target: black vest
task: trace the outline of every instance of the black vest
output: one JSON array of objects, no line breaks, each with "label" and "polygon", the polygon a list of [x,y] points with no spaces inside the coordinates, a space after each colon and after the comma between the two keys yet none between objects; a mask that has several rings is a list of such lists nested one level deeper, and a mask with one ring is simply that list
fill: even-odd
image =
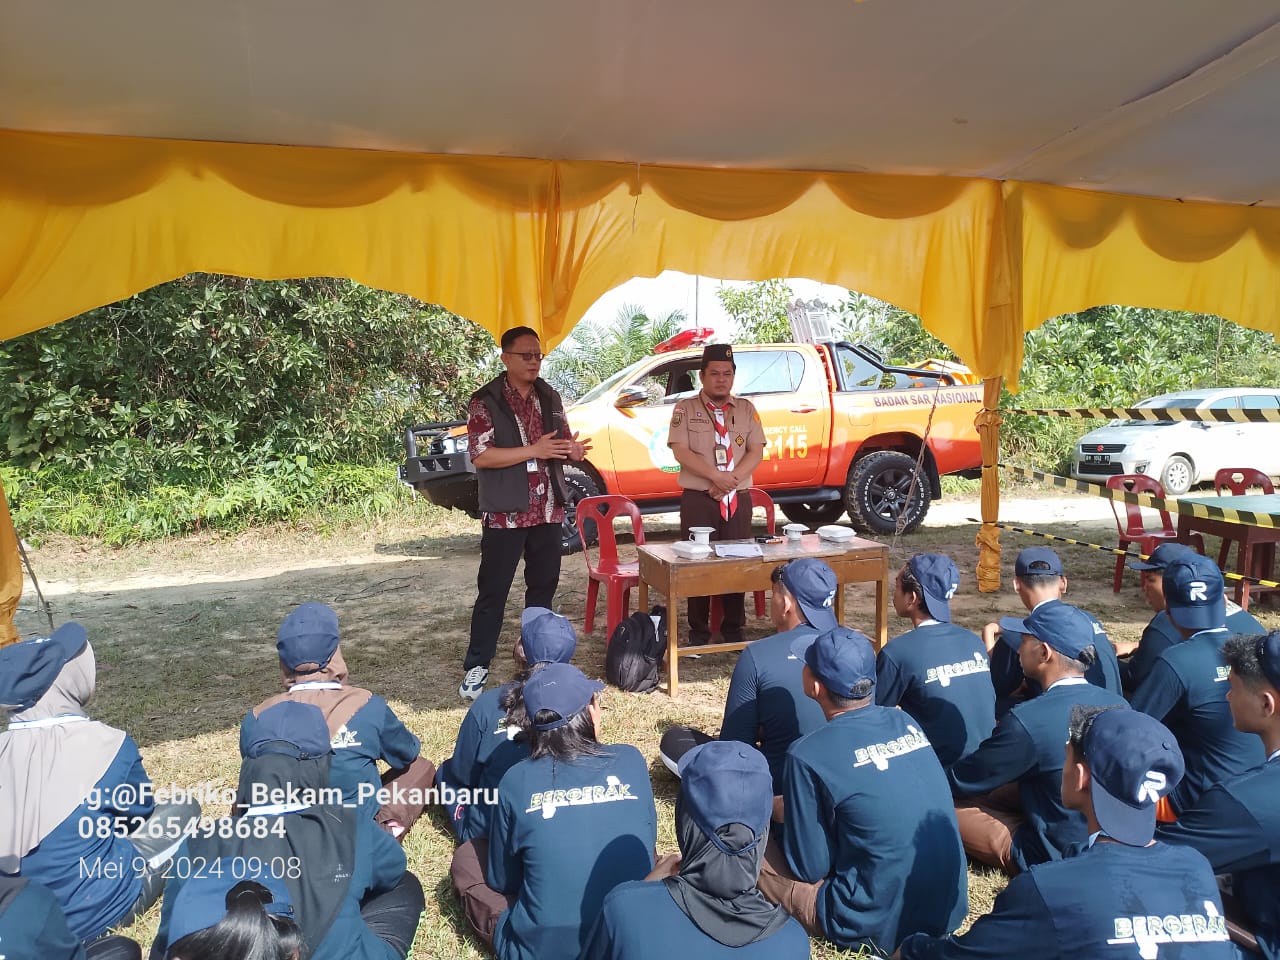
[{"label": "black vest", "polygon": [[[504,468],[476,468],[479,506],[484,513],[518,513],[530,510],[530,495],[526,463],[521,462]],[[476,391],[472,398],[480,400],[487,409],[494,427],[494,446],[508,448],[525,446],[515,415],[504,396],[505,375],[500,375]],[[543,433],[549,433],[565,422],[561,397],[543,380],[539,378],[533,383],[540,405]],[[551,481],[551,493],[557,503],[563,505],[567,498],[561,460],[547,460],[547,466]]]}]

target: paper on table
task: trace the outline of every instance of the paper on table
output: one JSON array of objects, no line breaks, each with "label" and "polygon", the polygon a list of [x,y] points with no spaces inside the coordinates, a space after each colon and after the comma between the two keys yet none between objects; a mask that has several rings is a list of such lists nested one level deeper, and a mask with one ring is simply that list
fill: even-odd
[{"label": "paper on table", "polygon": [[724,558],[742,558],[763,557],[762,547],[756,543],[719,543],[714,545],[717,557]]}]

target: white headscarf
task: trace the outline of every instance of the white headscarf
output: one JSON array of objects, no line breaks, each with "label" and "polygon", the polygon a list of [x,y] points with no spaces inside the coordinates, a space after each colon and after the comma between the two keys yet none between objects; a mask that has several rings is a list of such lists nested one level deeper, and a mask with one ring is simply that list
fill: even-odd
[{"label": "white headscarf", "polygon": [[81,805],[114,760],[124,740],[125,732],[88,719],[84,709],[94,693],[96,681],[96,660],[89,643],[84,650],[64,666],[47,692],[28,710],[11,712],[9,721],[55,721],[49,725],[11,727],[0,735],[0,873],[18,873],[20,859],[41,843],[45,837]]}]

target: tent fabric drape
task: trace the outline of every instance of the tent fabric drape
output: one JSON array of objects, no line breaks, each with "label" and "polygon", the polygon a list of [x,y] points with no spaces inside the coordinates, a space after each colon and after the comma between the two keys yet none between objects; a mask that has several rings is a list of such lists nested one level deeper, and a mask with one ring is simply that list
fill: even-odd
[{"label": "tent fabric drape", "polygon": [[596,298],[634,276],[656,275],[666,269],[745,279],[808,275],[862,290],[924,316],[926,325],[975,366],[997,364],[1010,345],[983,342],[993,309],[1007,315],[1014,300],[998,211],[1003,201],[995,181],[781,171],[740,171],[495,158],[470,158],[295,147],[0,132],[0,338],[10,338],[195,270],[270,278],[332,274],[439,303],[494,332],[522,323],[539,330],[549,347],[560,341]]},{"label": "tent fabric drape", "polygon": [[1216,314],[1253,329],[1280,334],[1280,314],[1274,307],[1280,300],[1280,209],[1147,198],[1100,193],[1039,184],[1007,182],[1003,188],[1013,261],[1018,265],[1021,314],[1029,331],[1052,317],[1100,305],[1115,304]]}]

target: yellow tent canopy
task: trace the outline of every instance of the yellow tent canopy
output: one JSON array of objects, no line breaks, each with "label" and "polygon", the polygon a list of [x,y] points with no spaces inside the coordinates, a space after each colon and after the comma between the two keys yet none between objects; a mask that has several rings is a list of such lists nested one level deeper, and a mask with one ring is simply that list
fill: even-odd
[{"label": "yellow tent canopy", "polygon": [[[0,8],[0,338],[13,337],[194,270],[272,277],[338,275],[442,304],[495,332],[528,323],[552,346],[602,293],[628,279],[672,269],[741,280],[801,275],[865,291],[912,311],[987,382],[992,411],[1002,378],[1016,388],[1024,332],[1060,313],[1109,302],[1217,313],[1257,329],[1280,332],[1280,14],[1272,0],[1037,3],[1020,0],[821,0],[799,5],[760,0],[618,3],[387,0],[372,7],[335,0],[240,0],[211,6],[140,0],[86,6],[67,0],[15,0]],[[995,520],[996,474],[987,471],[983,519]],[[993,463],[997,417],[981,417]],[[990,587],[993,554],[979,568]]]}]

